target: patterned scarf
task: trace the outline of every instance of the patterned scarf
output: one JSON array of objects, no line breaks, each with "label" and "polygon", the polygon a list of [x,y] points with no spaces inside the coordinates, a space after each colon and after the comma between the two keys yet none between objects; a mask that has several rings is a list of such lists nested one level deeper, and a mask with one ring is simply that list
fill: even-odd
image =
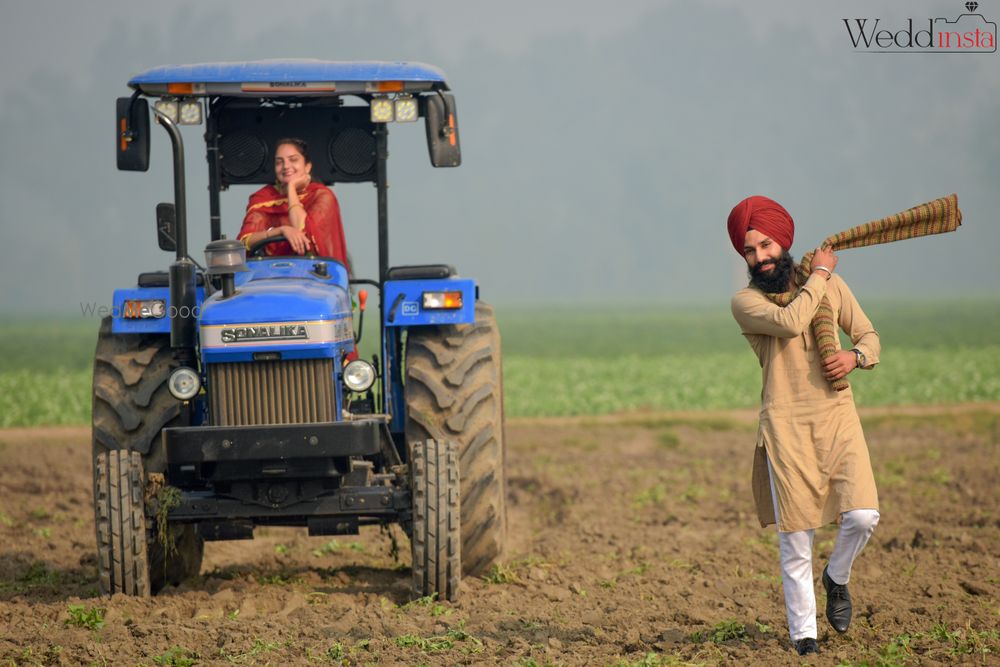
[{"label": "patterned scarf", "polygon": [[[829,247],[836,251],[886,243],[918,237],[955,231],[962,223],[962,215],[958,207],[956,194],[952,194],[914,207],[902,212],[869,222],[831,236],[822,242],[821,247]],[[837,334],[833,311],[828,299],[824,297],[812,321],[813,330],[822,361],[837,352]],[[813,250],[803,256],[802,260],[795,268],[798,284],[804,284],[812,270]],[[770,300],[780,306],[787,306],[798,294],[800,288],[795,288],[786,293],[766,295]],[[836,391],[843,391],[849,387],[846,377],[830,382]]]}]

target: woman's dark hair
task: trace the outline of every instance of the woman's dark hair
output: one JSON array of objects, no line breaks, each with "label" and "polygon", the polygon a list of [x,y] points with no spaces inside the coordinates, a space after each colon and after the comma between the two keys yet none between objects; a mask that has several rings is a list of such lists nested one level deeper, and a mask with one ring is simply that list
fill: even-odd
[{"label": "woman's dark hair", "polygon": [[278,140],[275,144],[275,153],[280,145],[286,145],[286,144],[295,146],[302,155],[305,162],[310,163],[311,161],[308,152],[308,144],[303,139],[292,137],[287,137]]}]

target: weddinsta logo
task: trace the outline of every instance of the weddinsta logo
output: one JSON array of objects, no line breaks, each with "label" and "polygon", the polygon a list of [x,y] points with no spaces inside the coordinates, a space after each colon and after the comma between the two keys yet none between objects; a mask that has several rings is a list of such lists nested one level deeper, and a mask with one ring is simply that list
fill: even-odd
[{"label": "weddinsta logo", "polygon": [[881,19],[862,18],[842,19],[854,49],[861,52],[878,53],[996,53],[997,27],[995,22],[989,21],[980,13],[975,13],[979,6],[979,2],[969,1],[963,4],[968,13],[963,13],[953,20],[943,18],[907,19],[905,23],[892,25],[883,23]]}]

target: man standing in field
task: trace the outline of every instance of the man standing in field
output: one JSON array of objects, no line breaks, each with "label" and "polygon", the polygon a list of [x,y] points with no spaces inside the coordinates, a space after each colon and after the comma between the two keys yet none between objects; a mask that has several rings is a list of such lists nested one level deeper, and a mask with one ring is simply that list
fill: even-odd
[{"label": "man standing in field", "polygon": [[[837,632],[847,632],[853,610],[847,587],[853,562],[867,542],[879,520],[878,499],[867,447],[849,387],[839,392],[831,384],[858,368],[870,369],[877,363],[880,350],[879,336],[844,281],[833,273],[838,259],[830,248],[816,249],[808,276],[799,276],[789,251],[794,237],[794,221],[780,203],[757,195],[735,205],[727,222],[733,246],[749,265],[750,285],[733,295],[731,311],[758,358],[763,372],[762,404],[753,473],[754,498],[762,527],[776,522],[784,593],[791,640],[800,655],[818,652],[812,549],[815,528],[839,520],[841,529],[821,578],[827,593],[826,617]],[[854,348],[844,351],[835,339],[836,351],[824,360],[820,355],[812,324],[815,317],[828,318],[832,309],[832,319],[849,337]]]}]

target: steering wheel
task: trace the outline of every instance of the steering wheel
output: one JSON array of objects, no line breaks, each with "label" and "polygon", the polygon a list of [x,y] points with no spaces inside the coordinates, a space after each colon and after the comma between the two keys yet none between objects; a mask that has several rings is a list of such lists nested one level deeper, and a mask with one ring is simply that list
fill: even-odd
[{"label": "steering wheel", "polygon": [[[247,254],[251,257],[260,257],[264,248],[271,244],[287,241],[283,234],[273,236],[263,239],[250,246]],[[307,257],[312,256],[311,253],[306,253],[300,257]]]}]

